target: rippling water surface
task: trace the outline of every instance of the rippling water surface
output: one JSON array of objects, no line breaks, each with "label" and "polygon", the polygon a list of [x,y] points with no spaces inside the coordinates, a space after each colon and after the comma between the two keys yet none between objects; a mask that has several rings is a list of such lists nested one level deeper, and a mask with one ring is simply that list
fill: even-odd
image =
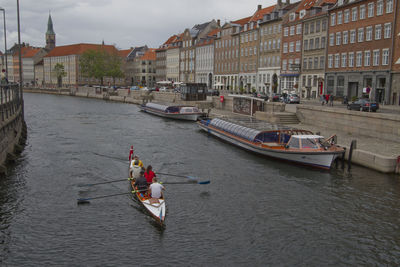
[{"label": "rippling water surface", "polygon": [[[337,168],[325,173],[259,157],[222,142],[200,131],[194,123],[168,120],[139,112],[138,106],[81,98],[33,94],[25,94],[25,117],[28,127],[27,146],[10,174],[0,179],[0,264],[6,266],[206,266],[316,266],[383,265],[400,266],[400,184],[398,176],[385,175],[355,166],[350,173]],[[128,182],[115,183],[89,187],[79,185],[127,178],[127,161],[130,145],[134,145],[135,149],[145,164],[152,164],[155,171],[174,174],[189,175],[212,181],[210,185],[166,185],[167,212],[166,229],[160,229],[131,196],[119,196],[94,200],[88,205],[77,205],[76,198],[129,192]],[[181,181],[180,178],[160,176],[163,181]],[[123,159],[119,160],[104,157],[99,154]]]}]

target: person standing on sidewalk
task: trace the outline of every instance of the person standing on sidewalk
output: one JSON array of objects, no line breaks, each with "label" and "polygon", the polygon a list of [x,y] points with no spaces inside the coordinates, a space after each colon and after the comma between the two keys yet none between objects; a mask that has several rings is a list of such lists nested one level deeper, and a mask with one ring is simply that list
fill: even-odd
[{"label": "person standing on sidewalk", "polygon": [[335,96],[331,95],[329,97],[329,105],[332,106],[333,106],[333,103],[334,97]]}]

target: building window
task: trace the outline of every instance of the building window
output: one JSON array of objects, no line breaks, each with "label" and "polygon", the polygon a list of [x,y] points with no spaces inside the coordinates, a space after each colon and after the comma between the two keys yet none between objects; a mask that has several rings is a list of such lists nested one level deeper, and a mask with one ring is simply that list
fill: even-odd
[{"label": "building window", "polygon": [[296,52],[302,51],[301,50],[301,41],[299,40],[300,41],[296,41]]},{"label": "building window", "polygon": [[327,29],[327,21],[328,20],[324,19],[322,21],[322,31],[326,31]]},{"label": "building window", "polygon": [[348,59],[348,67],[354,67],[354,54],[352,51],[350,54],[349,52]]},{"label": "building window", "polygon": [[303,69],[306,70],[307,68],[307,58],[304,58],[303,61]]},{"label": "building window", "polygon": [[348,44],[348,31],[344,31],[343,34],[343,44]]},{"label": "building window", "polygon": [[389,49],[382,49],[382,65],[388,65],[389,63]]},{"label": "building window", "polygon": [[369,18],[374,16],[374,2],[370,2],[368,5],[368,16]]},{"label": "building window", "polygon": [[288,45],[289,44],[285,43],[283,45],[283,53],[287,53],[288,51]]},{"label": "building window", "polygon": [[384,28],[384,38],[386,39],[391,37],[391,23],[385,23]]},{"label": "building window", "polygon": [[314,57],[314,69],[318,69],[318,57]]},{"label": "building window", "polygon": [[365,5],[361,5],[360,8],[360,20],[365,19],[366,12],[366,8]]},{"label": "building window", "polygon": [[342,55],[341,63],[341,67],[344,67],[344,69],[347,65],[347,54],[346,53],[342,53],[341,57]]},{"label": "building window", "polygon": [[288,36],[289,28],[290,27],[284,27],[284,36],[287,37]]},{"label": "building window", "polygon": [[377,40],[381,39],[381,35],[382,27],[379,23],[378,25],[375,25],[375,40]]},{"label": "building window", "polygon": [[366,29],[366,41],[371,41],[372,39],[372,26],[368,26]]},{"label": "building window", "polygon": [[321,28],[320,24],[320,20],[316,21],[316,33],[320,32],[320,26]]},{"label": "building window", "polygon": [[352,8],[352,21],[356,21],[357,19],[357,7],[353,7],[355,8]]},{"label": "building window", "polygon": [[282,70],[286,71],[287,69],[287,60],[282,60]]},{"label": "building window", "polygon": [[363,42],[364,40],[364,28],[359,28],[358,31],[358,42]]},{"label": "building window", "polygon": [[350,11],[351,10],[347,9],[344,11],[344,23],[349,23]]},{"label": "building window", "polygon": [[339,68],[340,64],[340,55],[339,54],[335,54],[335,68]]},{"label": "building window", "polygon": [[301,34],[302,32],[302,24],[298,24],[296,27],[296,34]]},{"label": "building window", "polygon": [[377,12],[376,10],[377,16],[384,14],[383,13],[383,0],[378,0],[377,3]]},{"label": "building window", "polygon": [[336,14],[334,13],[332,13],[330,18],[331,18],[330,26],[335,26],[336,24]]},{"label": "building window", "polygon": [[289,45],[289,52],[294,52],[294,42],[290,42]]},{"label": "building window", "polygon": [[334,46],[334,34],[332,34],[334,33],[330,34],[329,38],[330,36],[329,44],[330,42],[330,46]]},{"label": "building window", "polygon": [[333,55],[328,55],[328,68],[332,68],[333,66]]},{"label": "building window", "polygon": [[313,69],[313,60],[310,56],[310,58],[308,58],[308,65],[309,69]]},{"label": "building window", "polygon": [[325,68],[325,60],[324,56],[321,56],[320,59],[320,67],[318,68],[323,69]]},{"label": "building window", "polygon": [[291,26],[290,29],[290,36],[293,36],[295,33],[295,26]]},{"label": "building window", "polygon": [[350,43],[355,43],[356,35],[356,31],[355,30],[351,30],[350,33]]},{"label": "building window", "polygon": [[386,0],[386,13],[392,13],[393,9],[393,0]]},{"label": "building window", "polygon": [[304,40],[304,50],[307,51],[308,49],[308,40]]},{"label": "building window", "polygon": [[314,26],[315,26],[314,22],[311,22],[310,25],[310,34],[313,34],[314,32]]},{"label": "building window", "polygon": [[312,50],[314,49],[314,39],[310,39],[309,42],[309,49]]},{"label": "building window", "polygon": [[321,39],[317,38],[315,40],[315,49],[319,49],[319,40]]},{"label": "building window", "polygon": [[305,87],[306,85],[306,77],[304,74],[302,77],[302,86]]},{"label": "building window", "polygon": [[304,27],[304,33],[306,36],[309,32],[309,25],[307,22]]},{"label": "building window", "polygon": [[364,52],[364,66],[370,66],[370,63],[371,55],[369,50],[365,51]]},{"label": "building window", "polygon": [[374,50],[373,53],[373,66],[379,66],[380,58],[380,50],[378,49],[379,50]]},{"label": "building window", "polygon": [[341,32],[337,32],[336,35],[336,44],[337,46],[341,45]]},{"label": "building window", "polygon": [[341,11],[337,13],[337,25],[343,24],[342,23],[343,14],[342,11]]},{"label": "building window", "polygon": [[359,51],[357,53],[356,61],[356,65],[357,67],[361,67],[362,65],[362,53],[363,52]]},{"label": "building window", "polygon": [[321,37],[321,48],[325,48],[326,41],[325,40],[326,38],[325,37]]}]

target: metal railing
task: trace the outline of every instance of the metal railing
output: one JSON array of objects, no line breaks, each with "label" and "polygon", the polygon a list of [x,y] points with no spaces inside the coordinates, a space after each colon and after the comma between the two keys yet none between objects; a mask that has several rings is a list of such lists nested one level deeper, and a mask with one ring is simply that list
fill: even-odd
[{"label": "metal railing", "polygon": [[3,122],[13,115],[18,111],[22,104],[22,101],[21,92],[19,89],[19,85],[15,83],[11,83],[7,84],[0,84],[0,122]]}]

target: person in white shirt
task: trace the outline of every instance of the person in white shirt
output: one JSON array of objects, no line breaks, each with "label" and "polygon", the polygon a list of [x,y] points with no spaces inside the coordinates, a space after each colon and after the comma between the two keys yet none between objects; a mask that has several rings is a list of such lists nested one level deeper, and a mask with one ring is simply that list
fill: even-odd
[{"label": "person in white shirt", "polygon": [[156,177],[153,178],[153,182],[150,186],[150,194],[152,198],[163,198],[163,194],[162,190],[165,190],[164,186],[158,183]]}]

